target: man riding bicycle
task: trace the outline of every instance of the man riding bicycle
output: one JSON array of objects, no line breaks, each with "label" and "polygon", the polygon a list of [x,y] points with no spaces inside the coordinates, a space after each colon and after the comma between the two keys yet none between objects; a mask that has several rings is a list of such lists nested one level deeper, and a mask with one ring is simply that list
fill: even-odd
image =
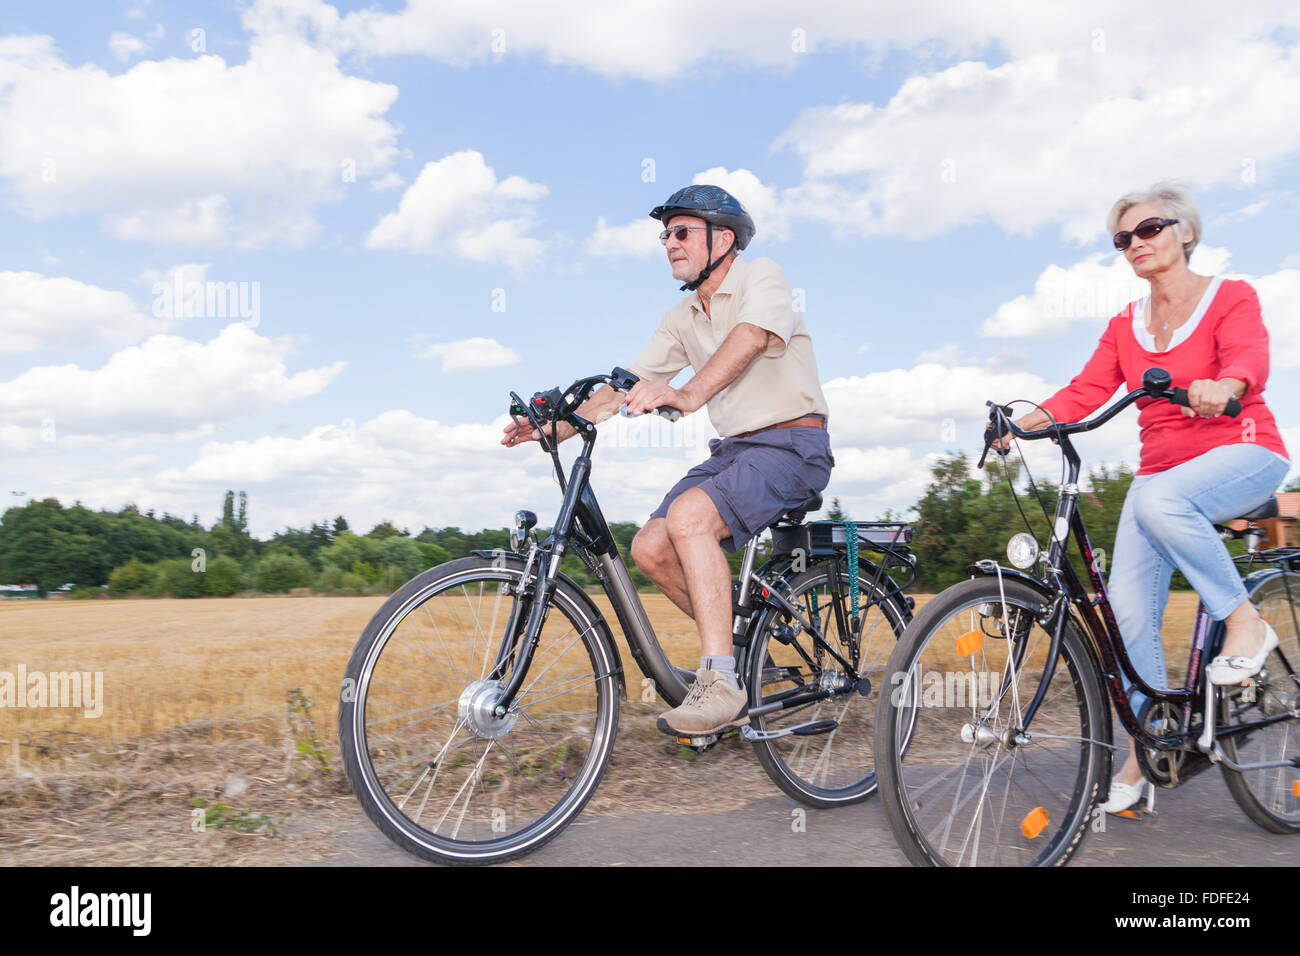
[{"label": "man riding bicycle", "polygon": [[[641,379],[625,397],[631,415],[670,405],[686,415],[705,406],[720,439],[710,440],[710,458],[693,468],[671,489],[632,542],[631,554],[638,567],[699,627],[702,655],[695,682],[682,705],[660,716],[658,726],[666,732],[690,736],[707,735],[745,722],[746,697],[736,679],[731,632],[732,610],[731,574],[724,551],[739,551],[749,539],[826,487],[834,463],[826,428],[828,409],[820,384],[810,339],[782,269],[768,258],[747,262],[737,257],[755,235],[754,221],[738,200],[720,186],[698,185],[680,189],[649,214],[666,227],[660,235],[674,275],[691,294],[667,311],[639,358],[628,367]],[[588,421],[602,421],[616,412],[625,396],[604,387],[576,411]],[[540,437],[527,421],[508,424],[502,443],[511,446]],[[696,375],[679,389],[667,384],[689,363]],[[571,426],[560,424],[556,437],[561,441],[575,433]]]}]

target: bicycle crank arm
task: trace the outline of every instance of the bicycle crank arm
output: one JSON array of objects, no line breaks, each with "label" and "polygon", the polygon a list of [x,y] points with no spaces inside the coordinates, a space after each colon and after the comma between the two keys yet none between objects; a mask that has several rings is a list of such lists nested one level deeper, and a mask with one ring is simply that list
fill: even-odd
[{"label": "bicycle crank arm", "polygon": [[832,720],[820,720],[807,722],[779,730],[756,730],[748,725],[741,726],[741,736],[750,742],[777,739],[791,735],[808,736],[831,732],[838,727],[838,721]]}]

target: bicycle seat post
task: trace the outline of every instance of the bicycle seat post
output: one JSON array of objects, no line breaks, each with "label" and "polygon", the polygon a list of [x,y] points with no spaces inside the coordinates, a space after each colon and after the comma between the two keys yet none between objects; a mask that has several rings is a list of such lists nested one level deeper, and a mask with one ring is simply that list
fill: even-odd
[{"label": "bicycle seat post", "polygon": [[733,611],[733,645],[743,641],[751,609],[749,598],[750,577],[753,571],[758,544],[758,535],[747,541],[739,574],[739,591]]}]

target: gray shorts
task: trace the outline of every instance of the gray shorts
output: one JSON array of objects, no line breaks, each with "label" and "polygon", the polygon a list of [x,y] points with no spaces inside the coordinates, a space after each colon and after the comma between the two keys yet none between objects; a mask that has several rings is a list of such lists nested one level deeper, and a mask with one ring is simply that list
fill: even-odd
[{"label": "gray shorts", "polygon": [[672,488],[650,518],[664,518],[675,499],[690,488],[699,487],[707,494],[732,532],[731,537],[720,542],[726,551],[735,552],[783,515],[826,487],[834,464],[827,431],[816,426],[768,430],[746,438],[713,439],[709,442],[711,457],[693,468]]}]

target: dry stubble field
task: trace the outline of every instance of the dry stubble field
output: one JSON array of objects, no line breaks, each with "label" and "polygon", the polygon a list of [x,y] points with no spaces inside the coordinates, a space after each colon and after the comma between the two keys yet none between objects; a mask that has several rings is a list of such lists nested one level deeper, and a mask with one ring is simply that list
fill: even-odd
[{"label": "dry stubble field", "polygon": [[[1,709],[0,714],[0,864],[267,864],[308,862],[331,853],[331,835],[359,814],[343,777],[335,733],[339,684],[354,642],[385,598],[296,596],[184,600],[0,601],[0,671],[103,672],[103,714],[93,718],[76,709]],[[777,792],[743,741],[732,738],[696,758],[653,729],[659,705],[639,701],[639,673],[628,673],[629,699],[623,703],[618,741],[607,773],[585,813],[596,815],[665,809],[681,812],[734,809]],[[642,595],[657,633],[674,661],[691,667],[699,654],[694,624],[659,594]],[[1175,594],[1165,619],[1172,678],[1179,679],[1196,602],[1195,594]],[[193,828],[196,802],[209,810],[202,832]]]}]

